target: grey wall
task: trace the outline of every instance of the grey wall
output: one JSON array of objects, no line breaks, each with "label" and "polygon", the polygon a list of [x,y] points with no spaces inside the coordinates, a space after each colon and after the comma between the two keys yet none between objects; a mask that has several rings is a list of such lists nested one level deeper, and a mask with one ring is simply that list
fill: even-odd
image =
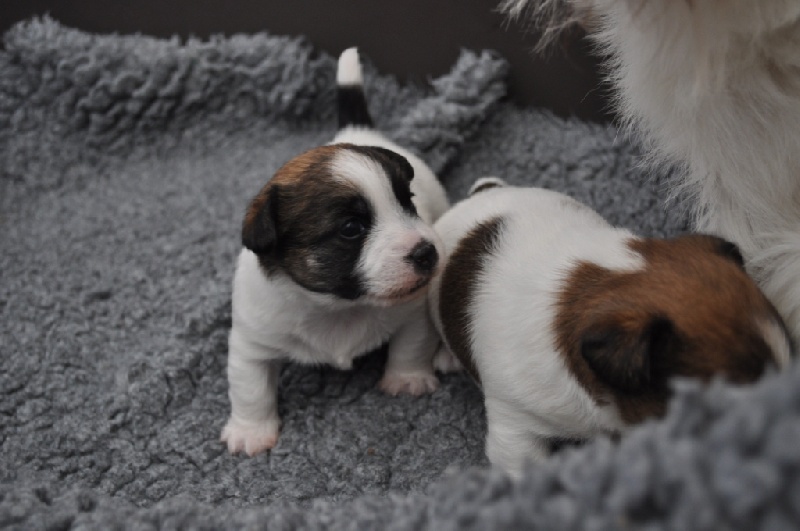
[{"label": "grey wall", "polygon": [[443,73],[452,65],[460,48],[493,48],[502,53],[512,64],[511,95],[520,104],[548,107],[561,116],[573,115],[598,121],[609,120],[603,87],[599,82],[596,59],[588,53],[588,44],[577,34],[566,36],[546,58],[530,53],[536,41],[534,35],[527,34],[519,24],[512,24],[495,11],[498,0],[282,0],[5,0],[0,8],[0,31],[4,31],[17,21],[47,13],[66,25],[93,32],[143,33],[163,37],[174,35],[204,37],[219,33],[255,32],[265,30],[275,34],[305,34],[319,48],[334,55],[350,45],[358,45],[382,71],[392,73],[403,79],[423,80]]}]

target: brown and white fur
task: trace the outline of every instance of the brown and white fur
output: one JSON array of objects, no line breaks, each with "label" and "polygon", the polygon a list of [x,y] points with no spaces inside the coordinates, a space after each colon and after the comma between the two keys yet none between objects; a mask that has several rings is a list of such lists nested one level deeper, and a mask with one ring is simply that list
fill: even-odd
[{"label": "brown and white fur", "polygon": [[387,139],[373,128],[362,89],[361,67],[356,49],[350,48],[341,55],[337,76],[340,130],[331,144],[311,149],[284,164],[249,204],[242,228],[243,245],[233,281],[232,318],[227,371],[232,412],[221,436],[233,454],[242,451],[251,456],[271,448],[277,443],[280,424],[277,406],[278,381],[282,364],[287,361],[350,368],[355,358],[389,342],[387,364],[380,386],[385,392],[417,394],[433,391],[437,386],[432,360],[439,341],[428,317],[425,300],[428,283],[438,273],[441,245],[430,225],[449,207],[442,185],[422,160]]},{"label": "brown and white fur", "polygon": [[545,458],[553,441],[586,438],[602,433],[616,433],[647,418],[663,414],[670,394],[670,379],[679,376],[709,380],[717,374],[739,384],[755,381],[768,366],[786,367],[792,351],[792,342],[778,313],[745,272],[736,247],[721,238],[692,234],[671,239],[639,238],[626,229],[612,227],[590,208],[560,193],[543,189],[506,187],[498,179],[477,181],[472,196],[456,205],[433,226],[444,243],[444,271],[433,283],[429,295],[431,315],[444,342],[483,389],[488,423],[486,450],[489,461],[517,476],[525,461]]},{"label": "brown and white fur", "polygon": [[655,162],[677,163],[684,171],[673,192],[691,198],[698,230],[716,234],[739,244],[750,271],[787,321],[795,340],[800,340],[800,1],[786,0],[505,0],[500,8],[513,16],[525,16],[537,21],[549,35],[573,20],[580,20],[609,59],[609,75],[616,88],[619,114],[645,141]]}]

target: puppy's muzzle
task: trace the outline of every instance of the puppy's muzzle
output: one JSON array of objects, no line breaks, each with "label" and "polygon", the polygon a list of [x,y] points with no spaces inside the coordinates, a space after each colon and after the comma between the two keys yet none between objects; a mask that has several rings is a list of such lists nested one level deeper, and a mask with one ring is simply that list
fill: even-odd
[{"label": "puppy's muzzle", "polygon": [[430,275],[436,268],[439,258],[438,253],[434,245],[429,241],[423,240],[414,247],[411,252],[406,258],[413,266],[416,272],[421,275]]}]

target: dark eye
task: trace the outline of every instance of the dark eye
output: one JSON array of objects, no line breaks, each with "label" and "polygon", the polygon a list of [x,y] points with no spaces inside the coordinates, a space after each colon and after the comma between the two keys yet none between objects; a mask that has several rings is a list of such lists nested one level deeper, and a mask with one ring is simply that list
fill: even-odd
[{"label": "dark eye", "polygon": [[346,239],[354,239],[360,237],[365,232],[366,228],[364,224],[357,219],[350,219],[343,224],[340,228],[340,236]]}]

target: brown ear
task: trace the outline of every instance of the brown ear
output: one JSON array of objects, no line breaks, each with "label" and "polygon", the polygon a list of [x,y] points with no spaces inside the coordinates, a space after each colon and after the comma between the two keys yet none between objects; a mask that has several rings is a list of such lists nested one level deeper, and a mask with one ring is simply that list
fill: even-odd
[{"label": "brown ear", "polygon": [[674,327],[671,321],[664,317],[657,316],[650,319],[645,326],[637,330],[627,330],[618,324],[600,324],[590,328],[584,335],[581,344],[581,355],[600,380],[623,392],[640,392],[656,384],[654,369],[663,353],[674,347],[676,338]]},{"label": "brown ear", "polygon": [[277,211],[279,199],[278,186],[268,186],[257,195],[251,203],[245,216],[242,228],[242,245],[258,255],[268,255],[273,253],[277,242]]},{"label": "brown ear", "polygon": [[721,256],[729,259],[740,267],[744,269],[745,265],[745,260],[739,247],[734,243],[718,236],[707,234],[691,234],[680,236],[676,238],[699,243],[700,245]]},{"label": "brown ear", "polygon": [[716,241],[717,247],[719,253],[735,262],[738,265],[744,269],[745,261],[740,249],[736,244],[727,240],[717,237],[711,237]]}]

